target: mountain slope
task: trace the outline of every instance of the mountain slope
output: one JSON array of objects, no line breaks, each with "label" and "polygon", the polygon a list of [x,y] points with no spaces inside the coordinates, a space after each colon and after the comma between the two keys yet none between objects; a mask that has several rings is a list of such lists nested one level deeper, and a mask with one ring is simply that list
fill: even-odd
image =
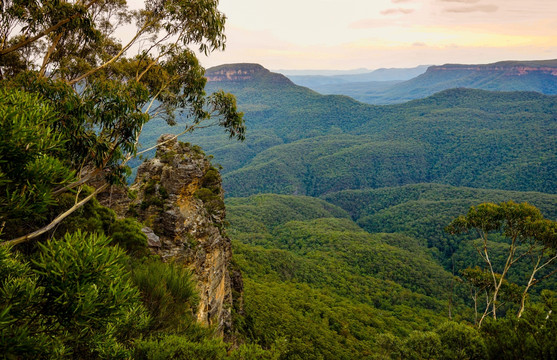
[{"label": "mountain slope", "polygon": [[[417,238],[426,243],[431,248],[437,248],[442,254],[442,258],[447,259],[457,247],[456,242],[457,238],[446,233],[443,229],[456,216],[466,213],[471,206],[484,202],[501,202],[511,200],[518,202],[527,202],[539,208],[547,219],[557,219],[557,195],[532,192],[522,192],[459,187],[437,184],[414,184],[400,187],[390,187],[378,189],[352,190],[347,190],[325,195],[323,199],[340,207],[349,212],[353,220],[364,229],[372,233],[378,232],[401,233]],[[477,234],[472,234],[473,239]]]},{"label": "mountain slope", "polygon": [[402,81],[409,80],[417,76],[423,74],[429,66],[423,65],[412,68],[382,68],[370,72],[357,74],[329,75],[285,75],[297,85],[308,87],[315,90],[319,87],[329,85],[335,86],[342,84],[350,84],[374,82],[381,83],[389,83],[395,81]]},{"label": "mountain slope", "polygon": [[383,187],[425,182],[436,182],[450,185],[552,193],[557,192],[557,180],[554,175],[557,167],[557,97],[530,92],[495,92],[467,89],[450,89],[427,98],[390,106],[376,106],[364,104],[344,96],[324,96],[306,88],[295,85],[285,77],[253,64],[235,64],[207,70],[209,92],[221,89],[236,94],[239,108],[245,112],[247,139],[244,143],[231,142],[218,128],[204,129],[183,139],[199,144],[223,166],[224,186],[228,196],[244,196],[261,192],[308,195],[316,196],[341,190]]},{"label": "mountain slope", "polygon": [[412,79],[394,84],[385,84],[373,82],[368,82],[332,84],[312,84],[311,88],[323,94],[340,94],[349,96],[360,101],[372,104],[386,104],[399,103],[415,99],[424,98],[442,90],[461,87],[494,91],[533,91],[545,94],[557,94],[557,60],[548,60],[546,61],[506,61],[483,65],[470,65],[450,64],[429,67],[426,72]]},{"label": "mountain slope", "polygon": [[406,335],[412,331],[430,329],[444,317],[452,276],[434,261],[429,251],[412,238],[397,234],[369,234],[355,224],[343,210],[322,200],[314,198],[266,194],[242,198],[229,198],[226,203],[231,225],[229,230],[233,243],[234,257],[244,276],[247,316],[243,330],[255,337],[262,346],[269,347],[283,337],[288,344],[288,357],[347,359],[372,354],[377,345],[375,339],[378,334],[390,332],[399,335]]}]

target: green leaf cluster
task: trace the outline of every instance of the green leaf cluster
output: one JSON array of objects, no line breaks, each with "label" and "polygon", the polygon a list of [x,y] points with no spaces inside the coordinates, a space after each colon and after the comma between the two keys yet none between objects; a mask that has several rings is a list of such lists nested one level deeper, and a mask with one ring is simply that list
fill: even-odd
[{"label": "green leaf cluster", "polygon": [[126,258],[122,250],[109,246],[110,239],[104,236],[77,232],[65,235],[63,240],[53,240],[41,245],[38,253],[30,263],[10,254],[10,250],[5,247],[0,247],[2,275],[0,283],[2,295],[1,345],[4,356],[13,357],[66,358],[126,358],[130,356],[131,341],[149,323],[149,318],[140,300],[139,293],[130,278],[127,269]]},{"label": "green leaf cluster", "polygon": [[57,112],[47,103],[42,101],[35,95],[13,89],[0,88],[0,168],[0,222],[6,234],[13,235],[18,233],[17,228],[23,226],[26,222],[46,219],[49,207],[56,204],[56,198],[53,193],[54,188],[65,185],[75,178],[75,173],[66,161],[61,160],[67,155],[66,138],[55,131],[55,124],[57,120]]}]

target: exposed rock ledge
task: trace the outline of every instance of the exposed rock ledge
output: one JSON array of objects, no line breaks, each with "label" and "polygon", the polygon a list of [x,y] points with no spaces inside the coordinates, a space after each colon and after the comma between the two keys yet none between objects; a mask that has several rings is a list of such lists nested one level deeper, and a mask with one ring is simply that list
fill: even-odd
[{"label": "exposed rock ledge", "polygon": [[112,197],[111,207],[122,215],[127,211],[127,215],[134,215],[147,226],[142,230],[147,235],[151,249],[165,260],[171,260],[179,262],[190,268],[197,278],[200,300],[197,315],[198,321],[210,325],[215,325],[220,333],[226,337],[232,334],[232,325],[231,312],[235,301],[242,301],[233,297],[233,292],[240,295],[243,290],[241,274],[237,273],[231,274],[231,242],[224,232],[225,212],[220,174],[206,158],[200,148],[179,142],[170,135],[163,135],[157,143],[163,143],[157,150],[156,157],[146,161],[139,167],[136,179],[130,190],[137,195],[135,199],[126,201],[121,197]]}]

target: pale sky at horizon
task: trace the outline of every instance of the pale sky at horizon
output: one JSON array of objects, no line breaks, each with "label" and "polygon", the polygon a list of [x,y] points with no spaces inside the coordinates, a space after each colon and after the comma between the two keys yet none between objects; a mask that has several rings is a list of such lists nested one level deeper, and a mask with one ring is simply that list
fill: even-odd
[{"label": "pale sky at horizon", "polygon": [[224,52],[214,52],[208,58],[200,57],[205,68],[226,63],[248,62],[258,63],[269,69],[334,69],[343,70],[361,68],[375,69],[382,67],[410,67],[427,64],[462,63],[478,64],[506,60],[541,60],[557,58],[557,0],[305,0],[263,1],[259,0],[220,0],[219,8],[227,17],[226,29],[227,47]]}]

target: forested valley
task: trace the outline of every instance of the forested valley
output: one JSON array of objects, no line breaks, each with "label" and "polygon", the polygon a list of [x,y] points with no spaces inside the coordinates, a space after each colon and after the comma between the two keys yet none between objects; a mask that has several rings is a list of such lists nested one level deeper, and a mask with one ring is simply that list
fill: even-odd
[{"label": "forested valley", "polygon": [[[557,351],[557,96],[535,92],[516,81],[512,92],[499,91],[492,76],[488,79],[493,89],[450,88],[398,104],[373,106],[342,95],[321,95],[257,64],[229,64],[204,70],[196,54],[225,49],[224,17],[214,1],[152,1],[139,10],[130,10],[123,1],[109,0],[101,2],[2,2],[0,70],[0,358],[11,359],[556,359]],[[128,43],[115,38],[116,29],[135,23],[137,30]],[[557,76],[539,77],[546,89],[554,89]],[[126,55],[132,46],[142,46],[136,57]]]}]

